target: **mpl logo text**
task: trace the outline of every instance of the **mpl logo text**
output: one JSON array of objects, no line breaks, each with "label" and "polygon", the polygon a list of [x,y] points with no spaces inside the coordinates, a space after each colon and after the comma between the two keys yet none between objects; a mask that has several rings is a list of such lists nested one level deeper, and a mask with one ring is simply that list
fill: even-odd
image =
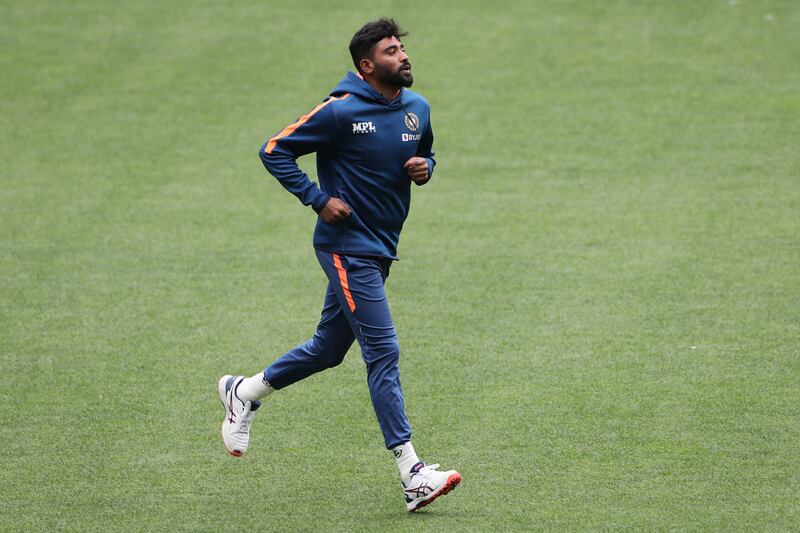
[{"label": "mpl logo text", "polygon": [[376,132],[376,128],[372,122],[357,122],[352,124],[353,129],[352,132],[354,134],[360,134],[371,133]]}]

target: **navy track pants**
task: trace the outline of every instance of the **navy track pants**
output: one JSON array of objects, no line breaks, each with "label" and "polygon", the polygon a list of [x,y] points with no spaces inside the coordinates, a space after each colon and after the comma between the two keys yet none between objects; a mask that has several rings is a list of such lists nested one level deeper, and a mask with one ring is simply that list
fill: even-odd
[{"label": "navy track pants", "polygon": [[329,281],[320,322],[313,338],[287,352],[264,370],[265,378],[273,388],[280,389],[325,369],[334,367],[341,363],[354,340],[358,340],[367,369],[367,380],[373,406],[388,449],[410,441],[411,429],[405,411],[398,366],[400,350],[384,287],[391,263],[390,259],[349,256],[316,250],[317,257]]}]

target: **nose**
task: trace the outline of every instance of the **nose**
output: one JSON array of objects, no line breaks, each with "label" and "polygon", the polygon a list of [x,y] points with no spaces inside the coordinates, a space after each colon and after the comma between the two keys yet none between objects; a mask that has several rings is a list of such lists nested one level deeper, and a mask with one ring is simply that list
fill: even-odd
[{"label": "nose", "polygon": [[401,62],[405,62],[409,59],[407,54],[403,51],[401,49],[400,54],[400,60]]}]

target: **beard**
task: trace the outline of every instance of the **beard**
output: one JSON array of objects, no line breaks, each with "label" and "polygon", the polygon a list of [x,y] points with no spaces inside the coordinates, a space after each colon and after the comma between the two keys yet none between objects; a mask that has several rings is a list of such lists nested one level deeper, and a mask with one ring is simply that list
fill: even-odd
[{"label": "beard", "polygon": [[[394,71],[389,67],[376,63],[375,64],[376,78],[382,83],[389,85],[400,87],[411,87],[413,83],[413,77],[410,68],[410,64],[403,65]],[[408,69],[402,68],[406,66],[408,67]]]}]

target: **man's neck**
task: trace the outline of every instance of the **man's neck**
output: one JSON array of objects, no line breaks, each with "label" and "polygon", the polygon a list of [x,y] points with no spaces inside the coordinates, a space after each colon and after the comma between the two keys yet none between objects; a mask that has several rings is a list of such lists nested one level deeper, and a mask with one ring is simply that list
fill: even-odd
[{"label": "man's neck", "polygon": [[372,87],[385,98],[390,102],[397,98],[400,94],[402,87],[398,86],[382,84],[373,78],[369,77],[362,78]]}]

